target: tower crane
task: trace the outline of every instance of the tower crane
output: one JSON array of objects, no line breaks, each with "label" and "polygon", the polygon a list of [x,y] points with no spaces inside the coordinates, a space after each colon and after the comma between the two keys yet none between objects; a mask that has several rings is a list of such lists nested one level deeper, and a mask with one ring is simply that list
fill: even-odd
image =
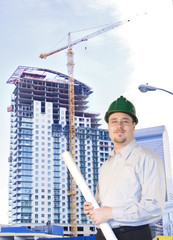
[{"label": "tower crane", "polygon": [[[74,87],[73,68],[74,70],[73,52],[72,47],[77,44],[80,43],[84,42],[101,34],[116,28],[122,25],[131,21],[130,17],[129,19],[123,20],[110,25],[94,32],[85,36],[74,41],[71,41],[71,35],[72,34],[68,33],[68,44],[54,51],[44,54],[40,54],[40,58],[44,59],[51,55],[55,54],[66,49],[68,49],[67,54],[67,60],[68,80],[68,85],[69,111],[69,138],[70,152],[74,161],[75,161],[75,126],[74,122],[75,110]],[[69,195],[70,193],[71,214],[71,230],[72,236],[77,236],[77,227],[76,206],[76,185],[71,175],[71,181]]]}]

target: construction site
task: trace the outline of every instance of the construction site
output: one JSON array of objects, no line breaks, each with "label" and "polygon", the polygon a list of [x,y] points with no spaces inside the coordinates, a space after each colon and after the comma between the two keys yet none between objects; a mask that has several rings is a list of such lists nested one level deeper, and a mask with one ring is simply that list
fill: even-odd
[{"label": "construction site", "polygon": [[[93,113],[88,111],[89,105],[89,96],[94,92],[89,86],[74,78],[73,74],[74,68],[73,52],[72,47],[77,44],[88,40],[131,21],[131,18],[108,26],[72,42],[70,32],[68,35],[68,44],[54,51],[39,56],[42,58],[46,58],[61,51],[67,49],[67,75],[56,71],[44,68],[25,66],[19,66],[6,83],[15,85],[11,100],[11,104],[7,110],[11,115],[9,166],[10,171],[9,180],[9,224],[15,226],[26,227],[21,230],[30,235],[25,239],[31,239],[34,235],[34,239],[60,239],[62,238],[71,239],[95,240],[96,227],[91,220],[85,216],[83,209],[83,204],[85,199],[65,164],[61,155],[66,151],[70,152],[74,162],[78,167],[94,197],[98,180],[98,171],[103,162],[105,162],[113,148],[113,144],[111,141],[107,130],[101,128],[99,113]],[[163,138],[162,133],[166,131],[163,126],[158,129],[136,132],[136,138],[139,142],[143,139],[142,143],[146,146],[153,136],[150,131],[157,132],[154,142]],[[162,220],[153,228],[154,236],[163,234],[163,225]],[[1,232],[0,239],[5,239],[5,234],[11,230],[7,229]],[[36,237],[37,230],[41,224],[46,226]],[[21,234],[13,232],[10,239],[17,239]],[[35,228],[33,233],[27,231],[28,226],[31,229]],[[168,190],[166,199],[170,198]],[[164,239],[159,237],[153,239]],[[162,150],[159,154],[163,154]]]}]

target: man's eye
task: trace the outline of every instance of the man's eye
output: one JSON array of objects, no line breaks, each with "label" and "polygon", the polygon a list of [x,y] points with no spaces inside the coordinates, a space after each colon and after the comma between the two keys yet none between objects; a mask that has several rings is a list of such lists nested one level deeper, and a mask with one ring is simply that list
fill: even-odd
[{"label": "man's eye", "polygon": [[119,122],[115,120],[111,122],[114,124],[117,124]]}]

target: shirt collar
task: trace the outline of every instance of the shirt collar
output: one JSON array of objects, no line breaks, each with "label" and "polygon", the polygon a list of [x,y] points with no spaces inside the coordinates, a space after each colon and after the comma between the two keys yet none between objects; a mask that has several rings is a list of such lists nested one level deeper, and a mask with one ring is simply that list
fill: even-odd
[{"label": "shirt collar", "polygon": [[126,146],[125,146],[121,152],[122,155],[125,160],[127,159],[134,148],[137,144],[135,139],[134,139]]},{"label": "shirt collar", "polygon": [[[134,148],[137,144],[135,139],[133,139],[129,144],[125,146],[121,152],[119,154],[126,160]],[[110,158],[114,157],[116,154],[116,153],[113,149],[110,154]]]}]

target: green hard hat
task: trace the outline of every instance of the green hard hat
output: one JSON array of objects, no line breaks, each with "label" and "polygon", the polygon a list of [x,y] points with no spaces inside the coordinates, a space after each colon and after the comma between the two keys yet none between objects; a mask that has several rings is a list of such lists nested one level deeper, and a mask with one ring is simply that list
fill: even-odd
[{"label": "green hard hat", "polygon": [[118,99],[111,103],[111,104],[108,109],[108,110],[105,115],[105,118],[104,118],[107,123],[108,123],[108,119],[111,114],[117,112],[123,112],[128,114],[133,118],[134,122],[138,123],[138,120],[136,116],[136,111],[134,105],[132,103],[122,96],[121,95]]}]

